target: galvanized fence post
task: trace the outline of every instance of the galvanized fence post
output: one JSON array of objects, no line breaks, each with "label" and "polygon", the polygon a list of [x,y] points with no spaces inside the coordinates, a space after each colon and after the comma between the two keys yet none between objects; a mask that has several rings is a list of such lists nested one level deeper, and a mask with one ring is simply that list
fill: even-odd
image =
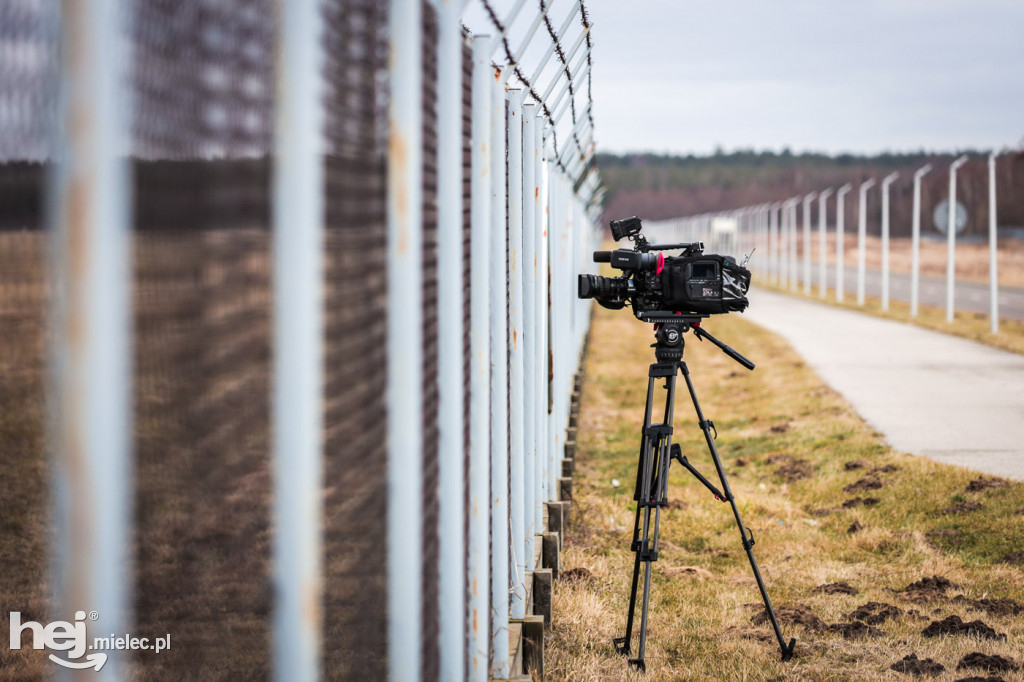
[{"label": "galvanized fence post", "polygon": [[910,312],[911,317],[916,317],[918,312],[919,284],[920,255],[921,185],[921,178],[932,169],[931,164],[927,164],[915,171],[913,190],[912,223],[911,289]]},{"label": "galvanized fence post", "polygon": [[[388,312],[388,522],[387,526],[389,618],[388,639],[390,676],[397,680],[418,680],[421,673],[420,636],[422,593],[420,580],[409,580],[409,567],[421,565],[422,543],[420,518],[422,513],[422,410],[423,338],[422,319],[422,32],[420,3],[392,0],[389,9],[390,98],[388,110],[389,142],[387,201],[389,307]],[[302,39],[312,41],[307,33]]]},{"label": "galvanized fence post", "polygon": [[508,137],[508,174],[509,286],[508,291],[511,328],[509,333],[510,379],[509,391],[510,491],[509,504],[511,520],[512,576],[510,615],[512,619],[523,619],[525,615],[525,556],[522,552],[524,532],[525,446],[524,336],[523,237],[523,105],[522,90],[511,90],[509,98],[507,123]]},{"label": "galvanized fence post", "polygon": [[958,168],[968,161],[968,157],[964,154],[952,163],[949,170],[949,190],[947,236],[947,262],[946,285],[946,321],[951,324],[954,320],[955,272],[956,217],[956,178]]},{"label": "galvanized fence post", "polygon": [[827,290],[827,200],[834,191],[830,188],[820,193],[819,198],[819,293],[821,298],[825,298]]},{"label": "galvanized fence post", "polygon": [[[124,632],[130,609],[131,432],[130,295],[131,261],[129,243],[131,192],[128,163],[123,156],[131,127],[123,31],[125,4],[116,0],[97,0],[91,3],[64,3],[62,22],[62,96],[54,167],[49,194],[51,228],[55,244],[51,278],[53,396],[50,440],[54,452],[55,564],[58,618],[71,622],[94,610],[99,619],[90,626],[100,633]],[[114,650],[99,676],[105,680],[120,679],[124,673],[122,654]]]},{"label": "galvanized fence post", "polygon": [[989,280],[990,284],[990,331],[995,335],[999,330],[998,273],[997,226],[996,179],[996,158],[999,154],[998,150],[989,154],[988,165],[988,179],[989,223],[988,228],[990,264]]},{"label": "galvanized fence post", "polygon": [[454,682],[465,677],[466,617],[466,581],[464,523],[464,425],[463,326],[463,219],[462,116],[463,38],[460,20],[464,2],[436,2],[439,15],[438,39],[437,136],[438,157],[437,180],[438,241],[438,271],[444,274],[438,280],[438,369],[439,563],[438,567],[439,672],[441,681]]},{"label": "galvanized fence post", "polygon": [[865,300],[866,250],[867,192],[877,182],[873,178],[861,183],[859,190],[858,231],[857,274],[857,304],[863,307]]},{"label": "galvanized fence post", "polygon": [[845,195],[853,189],[851,183],[846,183],[837,191],[836,200],[837,221],[836,236],[836,302],[842,302],[844,298],[845,266]]},{"label": "galvanized fence post", "polygon": [[[277,599],[274,623],[274,670],[277,680],[316,680],[320,672],[320,610],[308,607],[321,601],[322,374],[324,181],[323,154],[322,20],[319,3],[311,0],[279,4],[281,31],[276,80],[275,162],[273,196],[274,254],[274,391],[273,412],[275,503],[274,582]],[[389,510],[389,538],[390,561],[401,561],[405,552],[418,557],[418,537],[403,520],[418,511],[419,448],[403,449],[412,443],[390,441],[391,500],[401,502]],[[389,342],[389,424],[418,418],[419,404],[409,405],[409,384],[419,386],[419,336],[390,333]],[[389,281],[397,308],[402,309],[403,286],[418,291],[420,260],[418,244],[419,214],[403,215],[394,210],[398,198],[389,193],[388,215],[390,272],[400,271],[409,283]],[[417,54],[404,54],[404,43],[397,58],[392,97],[402,103],[419,84],[418,76],[410,78],[420,63]],[[406,157],[390,160],[389,190],[402,182],[418,188],[419,166],[412,136]],[[395,136],[418,128],[418,106],[388,112]],[[393,609],[396,602],[406,608],[414,601],[418,623],[418,595],[405,586],[395,572],[389,581]],[[403,324],[415,324],[421,312],[417,305],[414,311],[402,310]],[[397,633],[409,634],[405,620],[391,611]],[[403,231],[410,248],[399,254],[396,235]],[[404,175],[398,164],[414,166]],[[393,363],[416,362],[415,369]]]},{"label": "galvanized fence post", "polygon": [[548,470],[549,466],[549,392],[550,346],[549,323],[549,237],[550,222],[549,201],[549,166],[545,117],[539,117],[537,142],[539,177],[539,200],[537,204],[537,225],[539,240],[537,244],[538,266],[537,320],[538,358],[537,368],[538,376],[538,460],[539,467],[538,476],[540,493],[537,497],[535,509],[535,524],[539,532],[544,532],[543,519],[544,503],[549,500]]},{"label": "galvanized fence post", "polygon": [[491,368],[490,328],[491,196],[491,111],[493,71],[490,61],[491,41],[486,35],[473,38],[471,189],[471,284],[470,437],[468,566],[469,632],[468,642],[469,680],[487,681],[490,646],[490,527],[489,523],[491,410],[490,380]]},{"label": "galvanized fence post", "polygon": [[894,172],[884,178],[882,184],[882,214],[881,237],[882,258],[881,269],[881,307],[883,311],[889,309],[889,247],[890,220],[889,187],[898,178],[898,173]]},{"label": "galvanized fence post", "polygon": [[491,318],[491,491],[490,502],[491,524],[491,573],[492,605],[491,616],[492,676],[498,679],[508,678],[508,664],[509,557],[508,454],[508,400],[507,274],[508,254],[506,244],[506,89],[499,69],[494,69],[489,85],[491,96],[491,162],[490,167],[491,263],[490,274]]},{"label": "galvanized fence post", "polygon": [[778,248],[779,242],[778,220],[779,204],[774,203],[769,207],[768,218],[768,275],[767,280],[774,284],[778,284],[779,260],[779,252]]},{"label": "galvanized fence post", "polygon": [[537,393],[537,351],[536,328],[537,284],[536,266],[537,262],[536,245],[537,241],[535,213],[536,196],[536,105],[526,104],[523,108],[522,155],[523,173],[523,267],[523,316],[524,434],[525,453],[524,472],[524,529],[519,548],[523,555],[527,572],[534,570],[533,536],[537,531],[534,510],[537,493],[537,412],[539,400]]},{"label": "galvanized fence post", "polygon": [[811,215],[812,203],[817,193],[812,192],[804,196],[803,201],[803,288],[805,295],[811,294],[811,254],[812,250],[811,239]]}]

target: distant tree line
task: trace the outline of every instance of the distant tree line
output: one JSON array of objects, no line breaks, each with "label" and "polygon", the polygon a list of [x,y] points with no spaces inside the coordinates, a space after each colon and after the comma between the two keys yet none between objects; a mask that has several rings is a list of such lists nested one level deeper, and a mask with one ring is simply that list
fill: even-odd
[{"label": "distant tree line", "polygon": [[[931,217],[936,205],[948,197],[948,165],[959,153],[885,153],[872,156],[845,154],[792,153],[785,149],[781,153],[748,151],[720,152],[708,156],[641,154],[598,154],[597,161],[603,183],[607,188],[603,220],[635,215],[654,220],[724,210],[777,201],[850,182],[855,188],[846,198],[846,226],[857,226],[857,185],[874,176],[879,182],[890,172],[900,172],[900,178],[890,187],[891,235],[908,237],[911,229],[913,172],[928,162],[935,168],[922,181],[922,234],[937,234]],[[988,229],[988,185],[987,152],[967,152],[972,159],[958,170],[957,199],[968,209],[968,234],[983,235]],[[1024,227],[1024,151],[999,157],[997,165],[997,216],[1000,227]],[[874,234],[880,233],[881,192],[875,187],[868,193],[867,216],[868,231]],[[835,201],[828,200],[828,225],[835,224]],[[816,226],[818,201],[814,202],[814,220]]]}]

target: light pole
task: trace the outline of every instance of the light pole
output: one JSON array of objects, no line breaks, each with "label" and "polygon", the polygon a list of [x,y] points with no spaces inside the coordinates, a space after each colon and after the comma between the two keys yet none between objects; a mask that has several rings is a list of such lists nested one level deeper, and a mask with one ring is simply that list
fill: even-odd
[{"label": "light pole", "polygon": [[916,318],[918,311],[919,283],[920,216],[921,206],[921,178],[932,169],[932,164],[927,164],[915,171],[914,177],[913,198],[912,233],[911,294],[910,315]]},{"label": "light pole", "polygon": [[882,224],[881,228],[882,250],[882,311],[888,310],[889,306],[889,242],[890,220],[889,193],[889,187],[899,176],[899,172],[894,172],[884,178],[882,184]]},{"label": "light pole", "polygon": [[833,192],[833,188],[828,188],[819,194],[819,280],[820,294],[821,298],[826,298],[827,282],[827,199]]},{"label": "light pole", "polygon": [[998,274],[997,251],[997,226],[996,183],[996,161],[999,151],[993,151],[989,156],[988,162],[989,180],[989,240],[990,262],[990,329],[993,334],[998,333],[999,329],[998,304]]},{"label": "light pole", "polygon": [[861,183],[859,191],[858,234],[858,255],[857,272],[858,276],[857,287],[857,302],[859,306],[863,306],[865,297],[865,285],[866,255],[865,251],[866,231],[866,215],[867,193],[870,188],[876,184],[876,180],[873,178]]},{"label": "light pole", "polygon": [[957,159],[951,164],[950,169],[947,234],[947,266],[946,289],[946,323],[952,323],[954,319],[955,264],[956,219],[956,176],[958,168],[968,161],[968,157],[964,155]]},{"label": "light pole", "polygon": [[810,294],[811,290],[811,262],[810,258],[811,250],[811,205],[816,195],[815,191],[803,196],[803,286],[805,294]]},{"label": "light pole", "polygon": [[845,227],[845,195],[853,189],[851,183],[846,183],[837,190],[836,195],[837,227],[836,266],[836,302],[842,302],[844,297],[845,257],[844,251],[845,249],[844,233]]}]

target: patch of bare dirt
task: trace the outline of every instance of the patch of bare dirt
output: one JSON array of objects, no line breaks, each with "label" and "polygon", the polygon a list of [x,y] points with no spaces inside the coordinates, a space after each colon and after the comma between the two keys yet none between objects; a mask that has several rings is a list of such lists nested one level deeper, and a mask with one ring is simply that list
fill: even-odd
[{"label": "patch of bare dirt", "polygon": [[854,483],[847,485],[843,490],[848,493],[858,492],[881,489],[884,484],[876,475],[868,475]]},{"label": "patch of bare dirt", "polygon": [[667,509],[674,509],[683,510],[688,509],[689,505],[686,501],[677,499],[670,499],[667,504]]},{"label": "patch of bare dirt", "polygon": [[848,471],[856,470],[866,468],[871,464],[865,460],[852,460],[854,461],[849,461],[844,464],[844,468]]},{"label": "patch of bare dirt", "polygon": [[788,431],[791,425],[787,422],[785,423],[779,424],[771,426],[769,430],[772,433],[784,433]]},{"label": "patch of bare dirt", "polygon": [[965,655],[957,665],[957,670],[976,668],[980,668],[986,670],[986,672],[994,672],[1015,671],[1019,669],[1020,665],[1011,659],[998,655],[989,655],[979,652],[973,652]]},{"label": "patch of bare dirt", "polygon": [[[803,627],[809,630],[819,632],[826,629],[826,625],[809,607],[802,605],[795,606],[780,606],[775,609],[776,615],[779,622],[784,624]],[[767,611],[763,609],[751,618],[751,623],[755,625],[762,625],[769,622]]]},{"label": "patch of bare dirt", "polygon": [[982,621],[978,620],[965,622],[957,615],[952,615],[940,621],[933,621],[922,631],[922,635],[928,637],[934,637],[950,635],[960,635],[975,636],[986,639],[1005,639],[1006,635],[1000,635],[992,628]]},{"label": "patch of bare dirt", "polygon": [[828,583],[820,585],[815,588],[812,591],[816,593],[833,594],[838,594],[855,595],[859,593],[857,589],[845,582],[838,582],[834,583]]},{"label": "patch of bare dirt", "polygon": [[825,517],[831,514],[833,510],[825,508],[819,509],[813,509],[808,512],[811,516],[818,517]]},{"label": "patch of bare dirt", "polygon": [[997,676],[989,676],[985,677],[977,676],[969,676],[971,677],[959,678],[953,682],[1006,682],[1004,678]]},{"label": "patch of bare dirt", "polygon": [[916,601],[924,601],[940,599],[944,598],[946,591],[956,587],[953,583],[946,578],[942,576],[933,575],[912,583],[902,590],[908,599]]},{"label": "patch of bare dirt", "polygon": [[560,573],[561,580],[569,582],[576,581],[589,581],[593,579],[591,571],[584,567],[576,567],[571,569],[565,570]]},{"label": "patch of bare dirt", "polygon": [[793,482],[810,477],[813,472],[813,467],[809,462],[803,459],[793,458],[787,463],[776,469],[774,473],[788,482]]},{"label": "patch of bare dirt", "polygon": [[942,509],[939,513],[947,515],[952,514],[958,514],[967,513],[979,510],[984,507],[981,503],[974,501],[963,501],[955,504],[949,507]]},{"label": "patch of bare dirt", "polygon": [[876,467],[872,469],[868,472],[869,475],[873,474],[884,473],[892,473],[898,471],[899,467],[893,464],[887,464],[880,467]]},{"label": "patch of bare dirt", "polygon": [[910,654],[899,661],[891,665],[890,669],[898,672],[915,675],[924,676],[937,676],[944,672],[945,668],[942,664],[937,662],[930,658],[918,659],[916,654]]},{"label": "patch of bare dirt", "polygon": [[1024,564],[1024,552],[1016,552],[1014,553],[1010,553],[1003,557],[1000,563],[1005,563],[1015,565],[1019,565]]},{"label": "patch of bare dirt", "polygon": [[991,489],[1005,488],[1010,486],[1009,482],[1004,479],[980,477],[969,482],[965,490],[967,492],[978,492]]},{"label": "patch of bare dirt", "polygon": [[858,521],[854,521],[847,529],[847,534],[852,534],[858,532],[865,527]]},{"label": "patch of bare dirt", "polygon": [[742,467],[746,466],[747,463],[745,459],[739,457],[734,460],[734,466],[738,467]]},{"label": "patch of bare dirt", "polygon": [[883,631],[859,621],[852,621],[854,622],[832,624],[827,626],[827,631],[841,636],[846,639],[853,639],[873,637],[879,637],[884,635]]},{"label": "patch of bare dirt", "polygon": [[847,619],[853,621],[861,621],[869,625],[877,625],[883,623],[887,620],[897,618],[902,615],[902,611],[897,607],[890,604],[872,601],[862,605],[846,616]]},{"label": "patch of bare dirt", "polygon": [[859,506],[874,506],[880,502],[879,498],[869,497],[862,498],[860,497],[854,497],[843,502],[842,507],[845,508],[853,508]]},{"label": "patch of bare dirt", "polygon": [[983,611],[994,616],[1013,616],[1024,613],[1024,607],[1012,599],[1006,598],[990,599],[992,598],[974,599],[969,598],[962,595],[958,595],[952,599],[953,602],[965,605],[970,608]]}]

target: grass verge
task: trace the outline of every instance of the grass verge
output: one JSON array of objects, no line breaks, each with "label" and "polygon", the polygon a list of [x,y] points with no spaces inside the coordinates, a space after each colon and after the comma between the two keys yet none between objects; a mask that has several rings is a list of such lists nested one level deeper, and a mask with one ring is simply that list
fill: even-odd
[{"label": "grass verge", "polygon": [[910,317],[910,303],[890,299],[889,311],[882,310],[880,297],[865,296],[865,306],[856,305],[856,294],[847,294],[843,302],[836,302],[834,288],[827,289],[825,299],[821,298],[816,285],[810,295],[803,293],[803,288],[797,292],[781,286],[766,284],[759,281],[755,285],[767,290],[803,298],[896,321],[909,323],[925,328],[957,336],[1009,351],[1024,354],[1024,321],[1004,319],[1000,320],[1000,330],[998,334],[991,333],[989,316],[985,313],[955,311],[953,324],[946,322],[945,309],[937,306],[919,305],[918,317]]},{"label": "grass verge", "polygon": [[[573,519],[562,560],[569,573],[557,583],[547,673],[558,680],[692,679],[765,680],[910,679],[890,667],[912,654],[944,666],[939,681],[986,674],[978,667],[955,670],[967,654],[999,655],[1017,665],[1024,662],[1019,602],[1024,601],[1021,542],[1024,537],[1024,484],[985,478],[967,470],[892,451],[779,337],[734,315],[711,319],[709,330],[760,364],[751,374],[713,347],[687,336],[687,358],[704,411],[719,427],[718,445],[744,520],[755,534],[757,556],[787,636],[798,637],[796,659],[783,665],[769,627],[753,623],[763,610],[730,511],[677,466],[670,481],[670,507],[663,512],[659,561],[654,563],[646,677],[628,671],[625,660],[614,653],[611,640],[623,633],[633,557],[628,548],[633,515],[633,485],[652,330],[625,313],[596,309],[581,408]],[[685,392],[677,399],[676,438],[691,461],[709,477],[713,470]],[[978,625],[969,633],[930,637],[922,632],[952,615],[993,628],[997,638],[986,638]],[[941,578],[909,592],[908,585],[933,576]],[[1008,680],[1023,677],[1016,671],[992,672]]]}]

